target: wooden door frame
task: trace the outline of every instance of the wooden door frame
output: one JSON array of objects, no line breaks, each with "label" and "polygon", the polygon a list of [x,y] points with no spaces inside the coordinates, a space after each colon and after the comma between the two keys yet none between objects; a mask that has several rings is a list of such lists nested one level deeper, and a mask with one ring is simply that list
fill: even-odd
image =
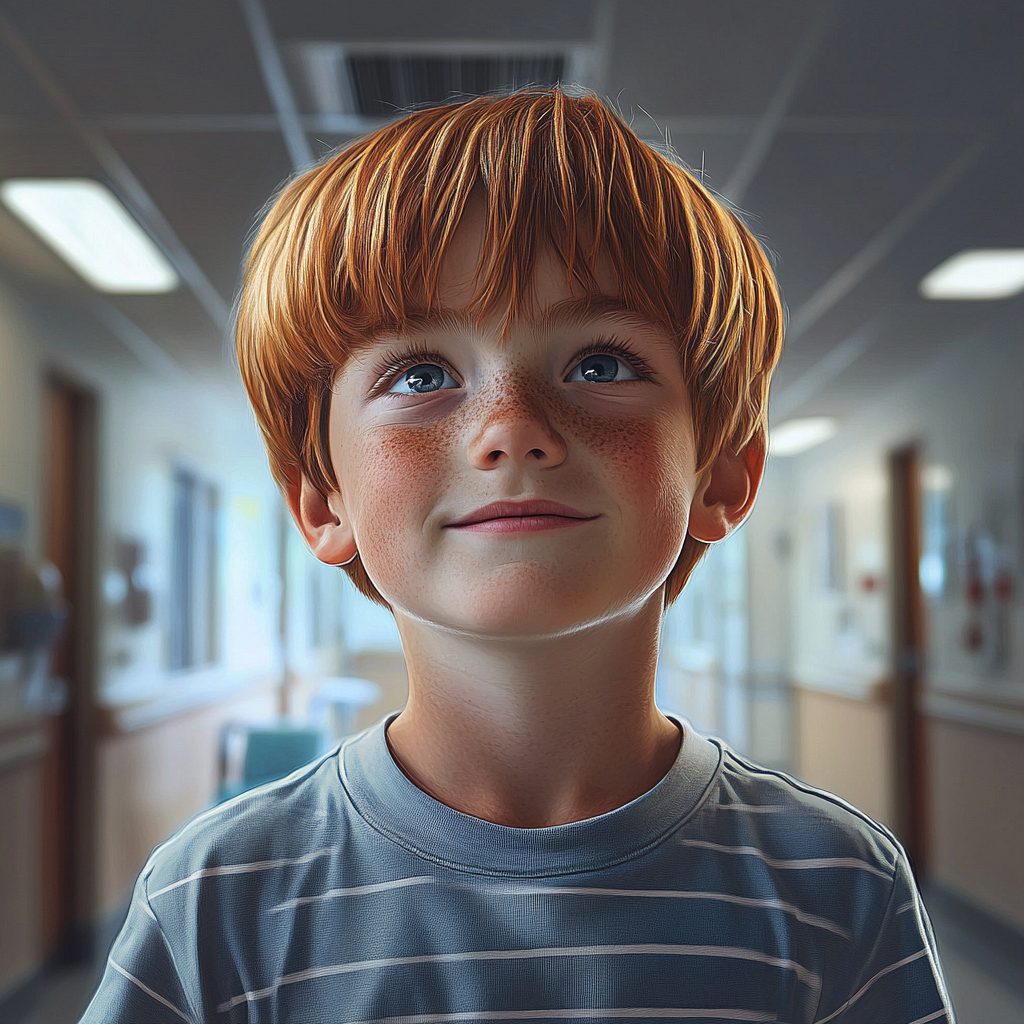
[{"label": "wooden door frame", "polygon": [[76,504],[69,524],[74,570],[67,597],[73,609],[65,644],[69,668],[69,703],[61,722],[54,721],[51,733],[65,747],[54,754],[54,765],[63,782],[60,812],[66,816],[63,826],[55,830],[44,825],[44,843],[64,839],[67,848],[48,851],[63,881],[60,905],[51,909],[57,920],[55,942],[45,952],[51,961],[66,963],[91,959],[95,918],[96,852],[96,708],[95,695],[99,617],[97,554],[98,522],[98,397],[94,391],[58,371],[45,374],[43,410],[44,463],[42,547],[48,557],[49,533],[53,526],[50,480],[53,452],[51,404],[57,396],[68,404],[71,424],[70,445],[73,477],[68,483]]},{"label": "wooden door frame", "polygon": [[925,638],[925,610],[919,575],[921,548],[922,511],[920,473],[920,445],[912,443],[893,450],[889,457],[891,509],[892,579],[892,619],[893,639],[891,704],[893,749],[892,754],[895,830],[906,850],[919,881],[927,874],[929,862],[928,764],[923,706]]}]

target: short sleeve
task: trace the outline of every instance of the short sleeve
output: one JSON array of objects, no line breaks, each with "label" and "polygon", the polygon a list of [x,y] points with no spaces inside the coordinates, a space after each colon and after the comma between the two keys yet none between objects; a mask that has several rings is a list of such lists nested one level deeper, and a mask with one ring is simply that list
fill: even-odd
[{"label": "short sleeve", "polygon": [[889,898],[874,934],[866,935],[860,969],[850,980],[845,1000],[838,1006],[819,1006],[815,1024],[877,1024],[880,1020],[892,1024],[956,1024],[937,955],[932,929],[904,853],[900,848]]},{"label": "short sleeve", "polygon": [[138,1024],[144,1020],[148,1024],[198,1024],[199,1017],[190,1006],[165,936],[150,906],[146,890],[148,871],[143,871],[135,887],[126,921],[112,947],[100,984],[78,1024]]}]

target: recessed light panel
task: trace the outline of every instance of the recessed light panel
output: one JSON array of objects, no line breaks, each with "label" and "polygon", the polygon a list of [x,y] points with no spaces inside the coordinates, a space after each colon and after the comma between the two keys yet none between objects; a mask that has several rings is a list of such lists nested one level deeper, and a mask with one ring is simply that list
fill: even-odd
[{"label": "recessed light panel", "polygon": [[94,288],[108,293],[159,293],[171,291],[179,285],[179,278],[168,260],[108,188],[93,179],[9,179],[0,186],[0,195],[5,205],[55,251]]},{"label": "recessed light panel", "polygon": [[978,249],[964,250],[946,260],[923,278],[920,284],[920,292],[926,298],[936,300],[995,300],[1010,297],[1024,290],[1024,248],[1010,249]]},{"label": "recessed light panel", "polygon": [[804,452],[830,439],[837,433],[838,425],[832,417],[808,417],[790,420],[771,430],[769,441],[769,451],[771,455],[783,457],[794,456]]}]

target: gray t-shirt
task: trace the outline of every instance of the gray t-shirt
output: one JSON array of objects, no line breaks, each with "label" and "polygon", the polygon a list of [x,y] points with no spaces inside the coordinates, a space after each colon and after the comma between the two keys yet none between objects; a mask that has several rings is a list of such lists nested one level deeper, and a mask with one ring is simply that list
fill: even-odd
[{"label": "gray t-shirt", "polygon": [[474,818],[439,803],[410,783],[388,754],[383,721],[310,766],[199,815],[155,851],[137,882],[128,917],[83,1022],[299,1022],[419,1024],[455,1021],[667,1020],[861,1024],[918,1024],[953,1020],[926,916],[902,850],[890,833],[839,799],[747,762],[718,741],[699,736],[686,722],[679,758],[659,785],[624,807],[592,819],[544,829],[516,829]]}]

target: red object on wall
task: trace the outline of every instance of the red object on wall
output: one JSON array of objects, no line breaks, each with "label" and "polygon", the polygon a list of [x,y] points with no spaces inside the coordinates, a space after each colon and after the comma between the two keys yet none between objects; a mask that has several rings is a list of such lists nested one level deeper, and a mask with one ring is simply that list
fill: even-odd
[{"label": "red object on wall", "polygon": [[964,648],[969,652],[973,653],[978,651],[983,647],[985,639],[984,633],[980,624],[977,620],[971,620],[968,621],[964,629],[962,640]]},{"label": "red object on wall", "polygon": [[993,584],[993,593],[996,599],[1003,603],[1007,603],[1013,599],[1015,588],[1013,576],[1009,570],[1003,569],[997,576]]}]

